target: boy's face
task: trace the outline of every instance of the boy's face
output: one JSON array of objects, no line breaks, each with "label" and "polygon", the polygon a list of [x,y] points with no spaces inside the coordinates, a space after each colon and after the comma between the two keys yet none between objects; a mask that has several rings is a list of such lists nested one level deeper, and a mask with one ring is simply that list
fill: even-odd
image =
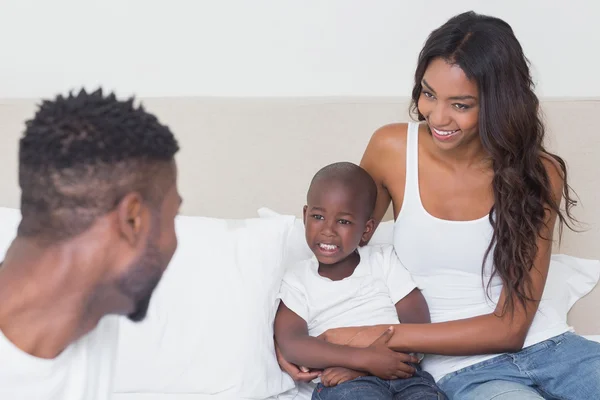
[{"label": "boy's face", "polygon": [[364,194],[359,193],[346,185],[333,181],[318,182],[309,190],[308,203],[304,208],[305,235],[309,246],[321,264],[335,264],[343,260],[354,252],[361,242],[369,239],[373,231],[374,223],[366,209],[366,202]]}]

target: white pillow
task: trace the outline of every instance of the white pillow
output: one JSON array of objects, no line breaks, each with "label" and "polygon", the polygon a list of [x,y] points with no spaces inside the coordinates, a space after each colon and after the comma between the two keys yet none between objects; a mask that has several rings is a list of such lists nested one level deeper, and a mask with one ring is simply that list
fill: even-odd
[{"label": "white pillow", "polygon": [[597,284],[600,278],[600,261],[578,258],[562,254],[552,254],[547,280],[542,299],[550,303],[553,309],[555,309],[563,321],[567,321],[568,312],[577,301],[592,291]]},{"label": "white pillow", "polygon": [[210,394],[230,389],[241,375],[235,355],[238,349],[234,346],[240,342],[231,328],[236,326],[241,298],[241,285],[234,256],[232,236],[226,220],[179,216],[175,222],[179,245],[171,262],[153,296],[147,317],[143,322],[133,323],[123,318],[120,332],[115,392],[152,392],[175,393],[192,392]]},{"label": "white pillow", "polygon": [[[285,251],[285,257],[284,261],[286,266],[293,265],[300,261],[311,258],[313,254],[306,241],[305,234],[304,223],[302,219],[291,215],[287,218],[292,218],[293,224]],[[282,215],[268,208],[263,207],[257,211],[259,218],[280,218]]]},{"label": "white pillow", "polygon": [[[241,392],[231,397],[238,399],[243,397],[261,399],[282,393],[294,387],[292,379],[280,370],[274,355],[272,322],[275,313],[273,306],[283,273],[283,257],[295,218],[282,216],[265,219],[228,220],[211,218],[178,216],[176,222],[179,245],[171,263],[153,296],[147,318],[137,324],[121,318],[115,389],[115,393],[224,394]],[[14,238],[21,218],[19,209],[0,208],[0,261]]]},{"label": "white pillow", "polygon": [[[248,364],[258,370],[266,370],[269,364],[261,354],[273,348],[273,342],[262,344],[258,341],[259,333],[269,328],[263,305],[268,301],[270,292],[267,287],[261,292],[263,284],[273,287],[278,279],[277,270],[281,269],[283,253],[293,219],[285,217],[270,219],[229,220],[197,217],[178,217],[176,223],[179,244],[178,249],[153,298],[147,319],[141,323],[135,324],[124,319],[121,327],[115,392],[145,392],[213,394],[225,392],[237,392],[242,383],[255,377],[266,379],[259,371],[246,372]],[[291,381],[286,384],[274,385],[261,385],[260,389],[267,389],[282,392],[294,385]]]},{"label": "white pillow", "polygon": [[[274,356],[272,323],[274,316],[273,306],[283,272],[283,257],[294,218],[285,216],[263,219],[232,220],[179,216],[176,223],[179,244],[177,252],[153,296],[147,318],[140,324],[121,319],[115,389],[115,393],[187,393],[210,394],[241,391],[235,398],[264,398],[284,392],[294,387],[293,380],[280,370]],[[0,261],[14,238],[21,218],[19,209],[0,208]]]},{"label": "white pillow", "polygon": [[[235,240],[236,254],[245,256],[244,267],[239,271],[244,285],[243,314],[239,317],[245,317],[245,328],[236,332],[239,339],[243,339],[244,348],[240,350],[239,362],[243,365],[243,376],[239,390],[239,398],[262,399],[277,395],[295,387],[294,381],[281,370],[276,359],[273,338],[274,334],[273,325],[277,304],[277,297],[284,272],[284,252],[288,245],[295,218],[287,216],[254,220],[252,229],[238,230]],[[279,232],[280,236],[274,236],[273,231]]]}]

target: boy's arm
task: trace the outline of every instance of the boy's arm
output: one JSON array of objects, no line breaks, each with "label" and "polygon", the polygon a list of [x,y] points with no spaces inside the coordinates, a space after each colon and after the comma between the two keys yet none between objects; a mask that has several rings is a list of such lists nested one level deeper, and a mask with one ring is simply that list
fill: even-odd
[{"label": "boy's arm", "polygon": [[382,257],[380,260],[386,279],[386,283],[390,292],[390,296],[395,305],[398,317],[401,323],[430,323],[430,316],[428,306],[424,297],[414,281],[410,273],[402,263],[394,249],[393,246],[386,246],[382,248]]},{"label": "boy's arm", "polygon": [[428,306],[424,297],[419,289],[415,288],[406,296],[398,301],[395,305],[399,319],[401,323],[413,323],[411,324],[427,323],[431,323]]},{"label": "boy's arm", "polygon": [[[395,306],[396,308],[398,317],[401,323],[423,324],[431,322],[429,309],[426,300],[419,289],[415,288],[406,296],[398,301]],[[425,355],[421,353],[415,355],[421,362],[424,356]]]},{"label": "boy's arm", "polygon": [[274,330],[276,340],[284,357],[287,361],[297,365],[302,365],[311,368],[316,368],[323,369],[334,366],[340,366],[360,370],[364,370],[365,359],[365,353],[339,345],[332,345],[319,339],[312,337],[308,334],[308,329],[306,321],[288,308],[282,300],[279,306],[275,319]]},{"label": "boy's arm", "polygon": [[384,379],[394,379],[412,376],[414,369],[405,363],[414,361],[414,357],[393,352],[387,346],[387,341],[393,336],[393,330],[389,330],[369,348],[355,348],[329,343],[314,337],[309,336],[306,322],[288,308],[282,301],[278,309],[275,320],[275,337],[285,359],[293,364],[322,369],[330,367],[343,367],[359,371],[364,371]]}]

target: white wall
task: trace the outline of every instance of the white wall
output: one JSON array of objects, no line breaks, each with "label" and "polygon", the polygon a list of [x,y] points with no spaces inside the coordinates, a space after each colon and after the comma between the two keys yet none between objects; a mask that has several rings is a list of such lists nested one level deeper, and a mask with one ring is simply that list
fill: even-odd
[{"label": "white wall", "polygon": [[454,14],[470,9],[504,18],[513,28],[534,65],[539,94],[548,97],[600,97],[600,2],[593,0],[448,1],[444,0],[175,0],[0,0],[0,97],[32,97],[49,96],[84,84],[90,88],[100,84],[121,94],[135,93],[142,96],[264,96],[409,96],[417,55],[428,33]]}]

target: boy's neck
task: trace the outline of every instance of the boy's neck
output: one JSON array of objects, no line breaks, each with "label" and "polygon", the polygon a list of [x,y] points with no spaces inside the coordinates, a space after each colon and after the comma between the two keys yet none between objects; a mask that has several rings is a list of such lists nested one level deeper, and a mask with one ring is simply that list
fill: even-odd
[{"label": "boy's neck", "polygon": [[323,264],[319,262],[319,266],[318,271],[319,275],[329,279],[333,281],[339,281],[349,277],[353,274],[356,268],[360,262],[360,256],[357,249],[345,258],[334,264]]}]

